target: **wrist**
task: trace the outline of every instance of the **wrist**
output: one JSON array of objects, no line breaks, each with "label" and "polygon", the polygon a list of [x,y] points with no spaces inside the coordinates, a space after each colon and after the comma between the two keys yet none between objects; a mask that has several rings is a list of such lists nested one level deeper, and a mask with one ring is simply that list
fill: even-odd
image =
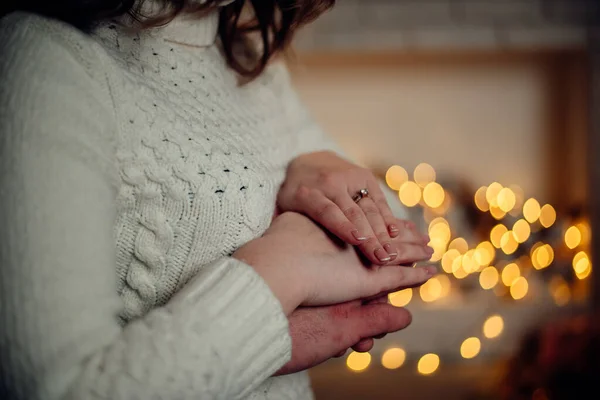
[{"label": "wrist", "polygon": [[265,237],[261,237],[250,242],[243,246],[231,256],[251,266],[255,271],[264,281],[281,304],[283,311],[287,317],[299,306],[306,301],[308,291],[304,286],[305,280],[296,274],[297,269],[293,268],[286,268],[292,260],[287,259],[287,257],[281,257],[281,253],[284,253],[281,247],[269,242],[269,238]]}]

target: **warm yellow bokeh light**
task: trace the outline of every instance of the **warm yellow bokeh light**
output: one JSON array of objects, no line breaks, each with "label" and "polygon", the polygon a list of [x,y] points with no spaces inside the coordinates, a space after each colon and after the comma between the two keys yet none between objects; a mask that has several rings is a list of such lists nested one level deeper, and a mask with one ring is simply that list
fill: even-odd
[{"label": "warm yellow bokeh light", "polygon": [[[469,275],[467,271],[461,266],[463,265],[459,263],[459,267],[452,271],[455,278],[459,279],[463,279]],[[455,265],[457,260],[461,260],[462,257],[460,257],[456,259],[454,263]]]},{"label": "warm yellow bokeh light", "polygon": [[516,197],[513,191],[509,188],[504,188],[500,190],[497,196],[497,205],[503,212],[507,213],[512,210],[515,206],[516,202]]},{"label": "warm yellow bokeh light", "polygon": [[534,198],[530,198],[524,203],[523,208],[523,215],[528,222],[531,223],[535,222],[540,216],[541,209],[538,201]]},{"label": "warm yellow bokeh light", "polygon": [[500,315],[495,315],[488,318],[485,322],[483,326],[483,333],[486,338],[491,339],[498,337],[502,332],[504,328],[504,321]]},{"label": "warm yellow bokeh light", "polygon": [[440,283],[442,291],[441,292],[441,297],[444,297],[450,294],[451,288],[452,287],[451,282],[448,276],[443,274],[439,274],[441,275],[437,275],[434,279],[435,279]]},{"label": "warm yellow bokeh light", "polygon": [[580,272],[576,272],[576,275],[578,279],[582,280],[586,278],[590,275],[592,270],[592,266],[591,263],[589,263],[587,268],[584,270]]},{"label": "warm yellow bokeh light", "polygon": [[485,186],[479,188],[476,192],[474,197],[474,201],[476,206],[480,211],[487,212],[489,209],[489,205],[487,201],[486,196],[487,187]]},{"label": "warm yellow bokeh light", "polygon": [[578,279],[582,280],[586,278],[591,274],[592,266],[588,256],[584,251],[580,251],[574,256],[572,264],[575,273]]},{"label": "warm yellow bokeh light", "polygon": [[540,213],[539,219],[540,223],[543,227],[547,228],[553,225],[556,220],[556,211],[551,205],[547,204],[541,208]]},{"label": "warm yellow bokeh light", "polygon": [[475,259],[477,263],[481,266],[486,266],[490,264],[494,260],[495,256],[495,249],[493,245],[488,241],[484,241],[477,246],[475,250]]},{"label": "warm yellow bokeh light", "polygon": [[527,221],[523,219],[518,219],[514,224],[512,230],[515,240],[519,243],[524,243],[529,238],[531,231],[530,226]]},{"label": "warm yellow bokeh light", "polygon": [[560,276],[556,276],[552,278],[549,284],[549,290],[552,297],[556,305],[561,306],[567,305],[571,298],[571,292],[570,288],[566,282]]},{"label": "warm yellow bokeh light", "polygon": [[442,296],[442,286],[440,282],[436,278],[432,278],[424,284],[419,288],[421,299],[426,302],[430,302],[434,301],[438,299]]},{"label": "warm yellow bokeh light", "polygon": [[434,251],[430,259],[430,261],[435,262],[441,260],[442,256],[443,256],[446,249],[447,242],[444,240],[437,237],[431,237],[431,239],[429,243],[429,245]]},{"label": "warm yellow bokeh light", "polygon": [[387,170],[385,178],[388,186],[389,187],[394,190],[398,191],[403,183],[408,181],[408,174],[406,170],[400,166],[394,165]]},{"label": "warm yellow bokeh light", "polygon": [[503,236],[508,230],[503,224],[499,224],[495,226],[491,229],[490,236],[490,240],[494,247],[499,248],[501,247],[501,240]]},{"label": "warm yellow bokeh light", "polygon": [[475,337],[470,337],[465,340],[461,345],[460,352],[462,357],[466,359],[470,359],[476,357],[479,353],[481,349],[481,343],[479,339]]},{"label": "warm yellow bokeh light", "polygon": [[346,361],[346,365],[347,363],[348,368],[356,372],[359,372],[364,370],[370,365],[371,361],[371,355],[368,353],[363,353],[353,352],[348,355]]},{"label": "warm yellow bokeh light", "polygon": [[503,188],[501,184],[497,182],[494,182],[488,186],[486,192],[486,199],[491,209],[492,207],[496,207],[498,206],[497,199],[498,195]]},{"label": "warm yellow bokeh light", "polygon": [[565,231],[564,240],[566,245],[569,249],[573,249],[580,245],[582,238],[581,232],[580,231],[577,226],[571,226]]},{"label": "warm yellow bokeh light", "polygon": [[384,368],[389,369],[397,369],[401,367],[404,363],[406,359],[406,353],[403,349],[399,348],[390,348],[385,351],[382,356],[381,361]]},{"label": "warm yellow bokeh light", "polygon": [[498,207],[494,206],[491,206],[489,211],[493,218],[497,219],[495,220],[500,220],[504,218],[506,216],[506,212],[505,212]]},{"label": "warm yellow bokeh light", "polygon": [[513,254],[517,249],[519,244],[515,238],[515,237],[512,231],[508,231],[503,234],[503,235],[500,242],[501,248],[504,253],[508,255]]},{"label": "warm yellow bokeh light", "polygon": [[587,221],[583,221],[585,222],[578,223],[576,226],[580,232],[581,236],[581,241],[580,245],[584,246],[588,245],[591,237],[591,234],[589,224]]},{"label": "warm yellow bokeh light", "polygon": [[444,254],[442,258],[441,263],[443,269],[446,273],[450,273],[454,272],[452,267],[453,263],[456,258],[460,257],[460,253],[458,250],[454,249],[450,249]]},{"label": "warm yellow bokeh light", "polygon": [[408,288],[392,293],[388,295],[389,300],[392,305],[398,307],[403,307],[409,304],[413,296],[413,292],[412,288]]},{"label": "warm yellow bokeh light", "polygon": [[521,299],[525,297],[528,291],[528,283],[525,278],[521,276],[513,281],[510,287],[510,293],[513,299],[517,300]]},{"label": "warm yellow bokeh light", "polygon": [[399,190],[399,198],[402,203],[403,204],[408,207],[413,207],[417,205],[421,199],[421,189],[415,182],[409,181],[402,184]]},{"label": "warm yellow bokeh light", "polygon": [[445,197],[445,192],[441,185],[436,182],[429,182],[425,187],[423,191],[423,198],[426,205],[432,208],[437,208],[441,206],[444,201]]},{"label": "warm yellow bokeh light", "polygon": [[417,366],[418,372],[423,375],[428,375],[434,373],[438,368],[440,364],[440,360],[438,355],[433,353],[429,353],[422,356],[419,360]]},{"label": "warm yellow bokeh light", "polygon": [[498,283],[499,279],[499,274],[496,268],[491,266],[482,270],[479,276],[479,282],[482,288],[486,290],[492,289]]},{"label": "warm yellow bokeh light", "polygon": [[554,251],[551,246],[546,244],[535,246],[532,248],[531,257],[532,264],[534,268],[539,270],[547,267],[553,262],[554,258]]},{"label": "warm yellow bokeh light", "polygon": [[509,185],[509,188],[512,190],[515,195],[516,200],[515,205],[513,209],[513,213],[515,210],[517,213],[521,211],[522,206],[524,202],[524,192],[523,190],[520,186],[512,184],[514,185]]},{"label": "warm yellow bokeh light", "polygon": [[466,253],[468,249],[468,244],[464,238],[459,237],[452,240],[448,246],[448,249],[455,249],[459,251],[462,254]]},{"label": "warm yellow bokeh light", "polygon": [[475,251],[476,250],[472,249],[466,252],[463,256],[462,261],[462,268],[468,273],[472,273],[478,270],[480,265],[477,261],[475,257]]},{"label": "warm yellow bokeh light", "polygon": [[451,235],[451,231],[449,226],[446,220],[442,218],[436,218],[430,223],[428,233],[431,239],[437,239],[443,241],[444,243],[448,243],[450,239]]},{"label": "warm yellow bokeh light", "polygon": [[436,173],[432,166],[426,163],[420,163],[415,169],[413,174],[415,182],[421,187],[425,187],[429,183],[435,181],[436,177]]},{"label": "warm yellow bokeh light", "polygon": [[519,266],[515,263],[511,263],[507,265],[506,265],[502,271],[501,277],[502,281],[505,286],[511,286],[515,280],[519,278],[521,274]]}]

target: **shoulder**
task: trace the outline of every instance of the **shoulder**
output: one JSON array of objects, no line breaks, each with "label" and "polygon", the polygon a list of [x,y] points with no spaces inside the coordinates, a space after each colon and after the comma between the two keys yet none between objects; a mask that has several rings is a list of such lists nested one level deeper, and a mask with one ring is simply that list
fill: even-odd
[{"label": "shoulder", "polygon": [[0,132],[15,139],[14,143],[27,139],[49,144],[66,143],[78,143],[80,148],[88,148],[95,153],[108,154],[113,139],[115,119],[112,99],[108,82],[108,71],[99,44],[86,34],[63,22],[28,13],[15,12],[0,19],[0,120]]}]

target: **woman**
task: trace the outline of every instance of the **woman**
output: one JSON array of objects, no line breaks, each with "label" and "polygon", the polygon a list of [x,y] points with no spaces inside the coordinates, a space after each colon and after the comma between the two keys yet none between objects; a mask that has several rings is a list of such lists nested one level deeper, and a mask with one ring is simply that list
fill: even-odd
[{"label": "woman", "polygon": [[[413,226],[394,220],[372,176],[325,150],[331,147],[297,100],[283,66],[268,61],[288,44],[293,30],[318,15],[329,2],[313,1],[73,1],[58,2],[32,1],[20,3],[0,24],[1,73],[0,106],[0,220],[4,222],[0,242],[0,397],[12,399],[166,399],[311,398],[306,373],[270,376],[301,371],[355,346],[363,351],[372,345],[371,337],[400,329],[411,321],[408,313],[377,300],[394,289],[422,284],[434,273],[431,269],[400,268],[396,265],[427,259],[432,254]],[[383,265],[369,269],[352,248],[340,246],[302,212],[346,242],[357,246],[369,262]],[[281,214],[272,221],[277,199]],[[377,299],[367,306],[356,299]],[[263,38],[256,46],[253,31]],[[242,7],[250,7],[247,23]]]}]

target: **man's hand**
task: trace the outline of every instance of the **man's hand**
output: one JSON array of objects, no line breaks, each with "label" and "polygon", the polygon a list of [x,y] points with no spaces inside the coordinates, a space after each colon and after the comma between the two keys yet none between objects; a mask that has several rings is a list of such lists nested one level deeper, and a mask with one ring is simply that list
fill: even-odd
[{"label": "man's hand", "polygon": [[332,306],[299,308],[290,315],[289,320],[290,332],[292,339],[292,359],[275,374],[280,375],[293,373],[313,367],[333,357],[343,355],[348,348],[353,347],[358,351],[368,351],[372,346],[373,342],[371,338],[378,337],[403,329],[411,323],[411,315],[405,308],[398,308],[378,299],[365,304],[360,301],[354,301]]}]

